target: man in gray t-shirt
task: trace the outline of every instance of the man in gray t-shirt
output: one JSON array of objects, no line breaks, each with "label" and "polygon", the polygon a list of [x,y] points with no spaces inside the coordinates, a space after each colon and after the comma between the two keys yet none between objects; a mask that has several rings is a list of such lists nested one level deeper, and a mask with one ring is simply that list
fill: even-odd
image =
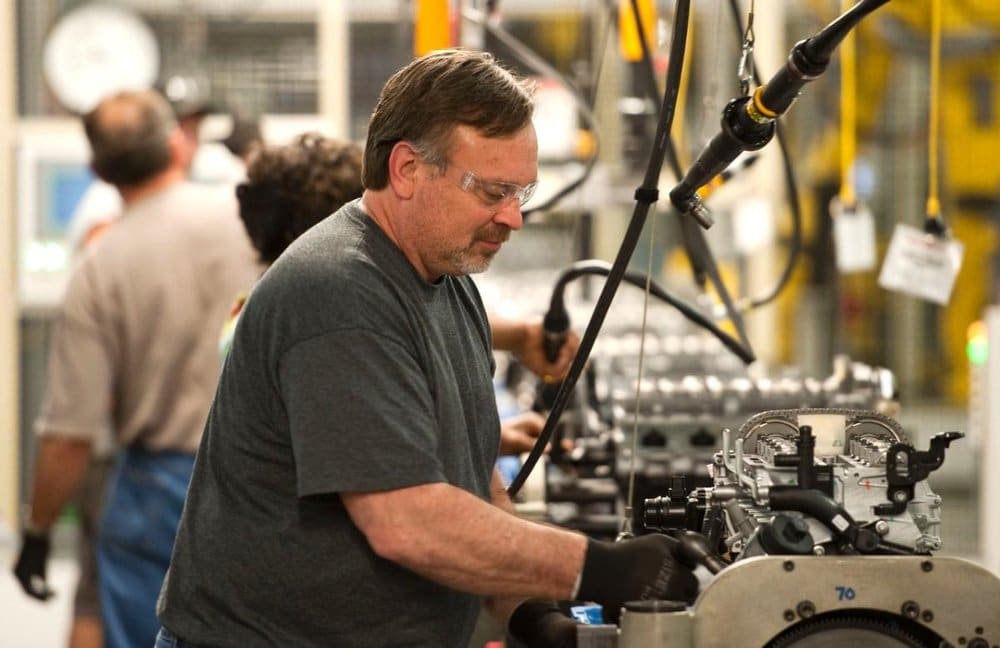
[{"label": "man in gray t-shirt", "polygon": [[433,53],[409,64],[386,83],[370,123],[364,161],[364,195],[299,237],[268,270],[247,301],[227,357],[199,452],[159,607],[162,629],[156,646],[466,646],[483,596],[516,636],[532,645],[549,645],[552,637],[575,641],[575,624],[547,603],[526,598],[595,600],[616,614],[622,601],[639,598],[692,599],[698,588],[692,574],[674,559],[674,542],[660,535],[614,544],[591,541],[582,534],[517,518],[494,467],[499,439],[499,423],[492,384],[491,330],[479,295],[468,274],[484,271],[511,233],[522,226],[520,206],[531,194],[538,170],[530,90],[486,54],[454,50]]}]

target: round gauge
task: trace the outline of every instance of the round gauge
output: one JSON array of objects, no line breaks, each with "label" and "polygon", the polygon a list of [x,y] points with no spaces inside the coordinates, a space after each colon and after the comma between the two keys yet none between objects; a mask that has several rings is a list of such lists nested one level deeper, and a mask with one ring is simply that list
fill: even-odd
[{"label": "round gauge", "polygon": [[145,22],[133,12],[115,5],[99,3],[83,5],[61,16],[45,39],[43,58],[43,71],[49,87],[63,106],[74,113],[83,114],[95,107],[100,100],[110,94],[124,90],[137,90],[152,87],[157,77],[159,66],[159,51],[155,36]]}]

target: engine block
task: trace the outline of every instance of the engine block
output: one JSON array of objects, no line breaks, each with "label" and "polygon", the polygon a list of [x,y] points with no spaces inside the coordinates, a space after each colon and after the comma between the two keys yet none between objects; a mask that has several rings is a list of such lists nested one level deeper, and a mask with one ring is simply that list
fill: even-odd
[{"label": "engine block", "polygon": [[714,485],[645,501],[646,528],[699,530],[732,559],[771,554],[881,553],[894,554],[925,554],[940,548],[941,499],[927,483],[926,475],[943,463],[945,447],[962,435],[956,432],[939,433],[931,442],[931,450],[922,453],[913,448],[897,421],[874,411],[817,408],[767,411],[749,418],[735,434],[724,429],[721,451],[716,453],[710,471]]}]

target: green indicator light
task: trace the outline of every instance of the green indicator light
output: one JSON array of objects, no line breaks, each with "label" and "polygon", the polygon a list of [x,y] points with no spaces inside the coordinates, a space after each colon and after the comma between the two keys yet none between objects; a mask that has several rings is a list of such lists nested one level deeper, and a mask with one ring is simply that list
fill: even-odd
[{"label": "green indicator light", "polygon": [[981,366],[986,363],[988,358],[989,346],[986,336],[976,336],[968,340],[966,347],[966,353],[969,360],[973,365]]}]

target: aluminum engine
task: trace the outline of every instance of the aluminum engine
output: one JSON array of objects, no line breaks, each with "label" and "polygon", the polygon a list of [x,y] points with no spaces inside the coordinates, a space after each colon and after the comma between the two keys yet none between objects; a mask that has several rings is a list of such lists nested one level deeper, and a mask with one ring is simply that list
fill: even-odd
[{"label": "aluminum engine", "polygon": [[889,554],[925,554],[940,548],[940,499],[931,489],[925,477],[943,463],[945,448],[962,434],[950,431],[935,436],[928,451],[917,451],[908,441],[902,427],[894,420],[877,412],[841,409],[801,409],[762,412],[746,421],[735,435],[724,429],[722,451],[716,454],[710,470],[714,485],[685,492],[678,486],[668,496],[646,500],[644,525],[650,529],[686,529],[702,531],[718,551],[734,560],[755,555],[880,553]]}]

